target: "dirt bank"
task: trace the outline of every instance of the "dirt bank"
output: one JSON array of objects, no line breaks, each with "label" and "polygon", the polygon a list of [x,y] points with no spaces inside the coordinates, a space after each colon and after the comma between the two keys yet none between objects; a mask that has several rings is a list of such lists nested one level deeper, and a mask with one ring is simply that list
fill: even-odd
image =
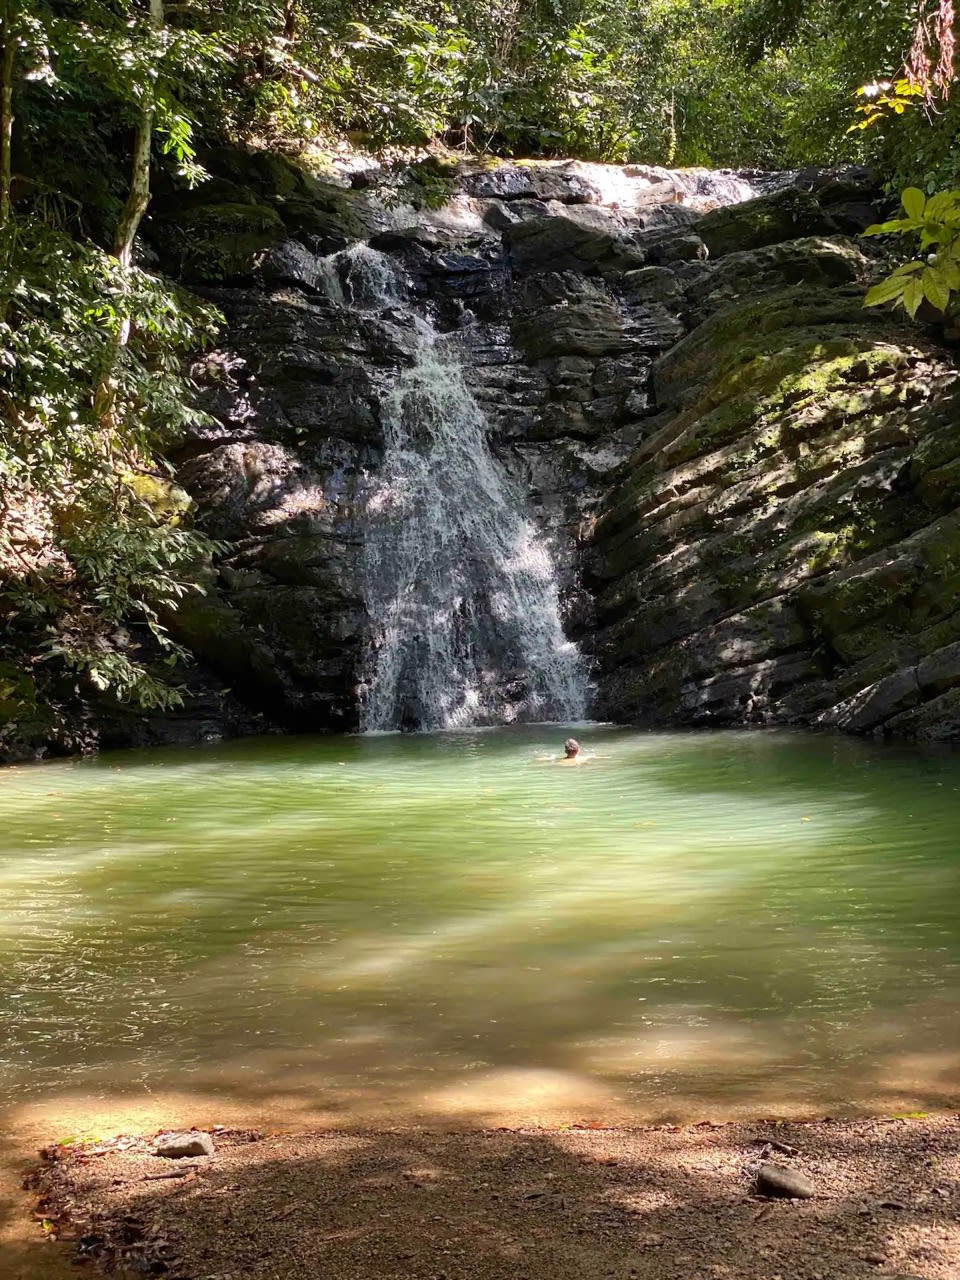
[{"label": "dirt bank", "polygon": [[[171,1161],[154,1155],[155,1139],[127,1138],[52,1151],[35,1183],[54,1234],[71,1240],[76,1250],[105,1268],[121,1263],[186,1280],[421,1280],[820,1280],[853,1280],[873,1276],[955,1280],[960,1271],[960,1117],[938,1116],[841,1122],[744,1123],[634,1129],[496,1129],[458,1133],[408,1129],[263,1135],[238,1130],[215,1132],[215,1155]],[[816,1193],[810,1200],[767,1200],[754,1193],[755,1172],[762,1159],[792,1166],[812,1179]]]}]

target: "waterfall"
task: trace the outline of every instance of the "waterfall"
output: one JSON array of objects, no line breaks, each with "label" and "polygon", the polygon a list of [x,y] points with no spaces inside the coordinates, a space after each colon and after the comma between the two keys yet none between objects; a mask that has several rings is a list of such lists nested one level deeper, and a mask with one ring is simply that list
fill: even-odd
[{"label": "waterfall", "polygon": [[389,259],[362,245],[341,256],[344,291],[355,307],[406,309],[417,339],[414,359],[381,403],[386,455],[367,502],[362,570],[364,598],[370,626],[361,692],[361,727],[366,731],[402,728],[447,728],[521,720],[574,720],[584,717],[589,685],[579,651],[563,633],[556,575],[546,544],[524,511],[523,496],[489,448],[487,423],[442,335],[404,304],[399,279]]}]

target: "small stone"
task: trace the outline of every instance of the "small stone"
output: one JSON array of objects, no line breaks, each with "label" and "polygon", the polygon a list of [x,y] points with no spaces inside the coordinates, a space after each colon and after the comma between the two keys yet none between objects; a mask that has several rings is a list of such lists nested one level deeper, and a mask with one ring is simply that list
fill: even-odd
[{"label": "small stone", "polygon": [[170,1135],[159,1142],[156,1154],[162,1157],[174,1159],[187,1157],[210,1156],[214,1154],[215,1147],[212,1139],[208,1133],[204,1132],[193,1131],[191,1132]]},{"label": "small stone", "polygon": [[863,1260],[870,1265],[882,1265],[886,1260],[884,1255],[876,1252],[871,1252],[863,1255]]},{"label": "small stone", "polygon": [[756,1180],[756,1189],[758,1194],[773,1197],[808,1199],[814,1197],[815,1191],[812,1181],[805,1175],[794,1169],[765,1162],[759,1168]]}]

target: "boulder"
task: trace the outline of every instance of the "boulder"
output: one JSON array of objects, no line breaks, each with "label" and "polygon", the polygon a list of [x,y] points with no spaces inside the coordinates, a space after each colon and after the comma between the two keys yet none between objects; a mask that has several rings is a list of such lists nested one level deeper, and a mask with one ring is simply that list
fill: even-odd
[{"label": "boulder", "polygon": [[753,301],[758,295],[796,286],[826,291],[838,287],[865,284],[871,275],[871,264],[851,241],[839,238],[808,237],[767,246],[733,252],[713,263],[708,261],[703,272],[686,286],[685,298],[693,318],[699,322],[726,305],[740,300]]},{"label": "boulder", "polygon": [[813,192],[788,188],[782,191],[738,204],[722,207],[706,214],[697,224],[697,234],[706,246],[711,259],[722,257],[729,253],[757,248],[807,236],[829,235],[837,230],[837,224],[824,209]]},{"label": "boulder", "polygon": [[192,205],[150,219],[145,226],[145,233],[158,252],[163,268],[185,282],[195,284],[204,283],[250,281],[268,249],[280,242],[287,235],[284,223],[274,209],[262,204],[240,203],[220,203],[205,205]]},{"label": "boulder", "polygon": [[190,1157],[211,1156],[215,1153],[215,1145],[209,1133],[197,1131],[167,1135],[158,1141],[156,1152],[158,1156],[170,1159],[177,1159]]},{"label": "boulder", "polygon": [[756,1177],[756,1188],[757,1194],[769,1197],[807,1199],[814,1197],[815,1189],[812,1179],[795,1169],[766,1162],[761,1164]]},{"label": "boulder", "polygon": [[599,204],[601,199],[600,192],[584,175],[578,172],[576,162],[499,164],[474,172],[467,172],[460,178],[460,185],[466,193],[476,198],[509,201],[524,200],[555,201],[565,204]]},{"label": "boulder", "polygon": [[638,249],[626,240],[596,229],[582,226],[567,219],[547,217],[518,222],[506,228],[503,236],[515,273],[524,274],[545,271],[577,271],[590,275],[614,274],[644,265],[645,257]]},{"label": "boulder", "polygon": [[589,299],[574,305],[564,302],[516,317],[512,330],[515,343],[531,361],[535,361],[550,356],[599,356],[627,350],[631,345],[624,333],[622,320],[616,306],[609,300]]}]

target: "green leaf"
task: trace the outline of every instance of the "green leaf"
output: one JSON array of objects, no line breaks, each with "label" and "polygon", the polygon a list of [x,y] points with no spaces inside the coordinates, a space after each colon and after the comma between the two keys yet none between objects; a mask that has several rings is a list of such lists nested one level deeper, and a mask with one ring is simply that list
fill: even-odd
[{"label": "green leaf", "polygon": [[907,281],[903,291],[902,305],[913,319],[922,301],[924,292],[920,278],[915,276]]},{"label": "green leaf", "polygon": [[958,207],[958,193],[954,191],[942,191],[934,195],[927,201],[924,211],[924,217],[928,220],[943,220]]},{"label": "green leaf", "polygon": [[916,230],[920,224],[915,219],[899,218],[882,223],[869,225],[863,233],[865,235],[874,235],[900,233]]},{"label": "green leaf", "polygon": [[877,306],[892,301],[899,300],[904,292],[907,285],[913,282],[903,277],[890,276],[870,288],[865,296],[863,306],[868,307]]},{"label": "green leaf", "polygon": [[901,197],[903,207],[908,217],[914,220],[918,220],[923,217],[926,198],[922,191],[914,187],[909,187],[904,190]]},{"label": "green leaf", "polygon": [[949,300],[951,291],[945,280],[942,272],[936,267],[928,267],[920,278],[923,294],[932,305],[941,312],[945,310]]}]

